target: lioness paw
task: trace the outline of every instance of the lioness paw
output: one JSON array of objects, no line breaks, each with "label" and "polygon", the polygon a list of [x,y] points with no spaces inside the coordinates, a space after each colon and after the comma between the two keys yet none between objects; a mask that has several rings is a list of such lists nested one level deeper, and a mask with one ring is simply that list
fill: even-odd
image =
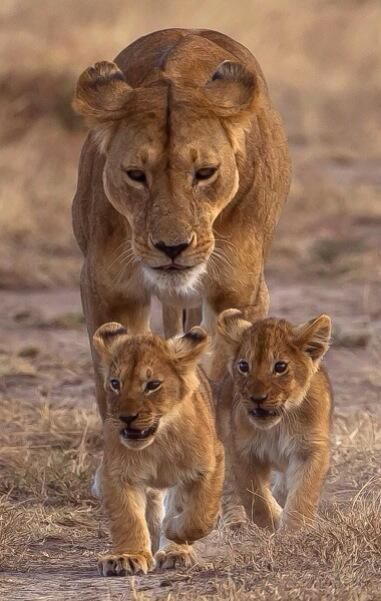
[{"label": "lioness paw", "polygon": [[101,557],[98,562],[98,569],[101,576],[126,576],[141,573],[146,574],[153,565],[153,559],[148,553],[144,554],[132,554],[127,553],[123,554],[112,554]]},{"label": "lioness paw", "polygon": [[169,543],[155,554],[156,566],[161,569],[171,569],[191,566],[195,563],[196,559],[195,553],[191,545],[178,545],[174,543]]}]

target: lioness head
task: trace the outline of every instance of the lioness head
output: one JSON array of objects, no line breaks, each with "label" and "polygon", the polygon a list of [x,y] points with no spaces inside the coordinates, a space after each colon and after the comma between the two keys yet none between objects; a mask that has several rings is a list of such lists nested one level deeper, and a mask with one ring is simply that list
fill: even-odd
[{"label": "lioness head", "polygon": [[94,137],[105,156],[103,183],[106,196],[115,209],[127,220],[131,230],[131,245],[134,256],[141,264],[147,279],[157,287],[186,288],[194,285],[204,270],[215,245],[213,224],[217,217],[236,195],[239,182],[237,156],[244,146],[244,129],[250,121],[258,87],[255,74],[239,63],[224,60],[212,73],[202,87],[173,74],[156,78],[139,88],[130,87],[123,73],[114,63],[102,62],[86,70],[79,78],[73,105],[77,112],[85,116],[94,128]]},{"label": "lioness head", "polygon": [[253,324],[243,319],[241,312],[230,308],[219,315],[218,330],[226,342],[229,350],[230,363],[229,367],[234,381],[235,400],[244,407],[250,420],[259,428],[266,429],[272,427],[301,404],[309,387],[310,382],[328,348],[331,331],[331,319],[326,315],[321,315],[299,326],[294,326],[285,320],[271,318],[255,321]]},{"label": "lioness head", "polygon": [[199,327],[195,327],[182,337],[171,339],[166,341],[157,336],[150,334],[138,336],[130,336],[121,324],[112,322],[102,325],[95,333],[93,339],[94,347],[100,358],[104,371],[104,384],[107,395],[107,420],[113,424],[123,445],[131,449],[139,450],[145,448],[153,442],[159,430],[167,424],[176,413],[182,401],[186,400],[197,384],[195,376],[197,361],[207,345],[207,334]]}]

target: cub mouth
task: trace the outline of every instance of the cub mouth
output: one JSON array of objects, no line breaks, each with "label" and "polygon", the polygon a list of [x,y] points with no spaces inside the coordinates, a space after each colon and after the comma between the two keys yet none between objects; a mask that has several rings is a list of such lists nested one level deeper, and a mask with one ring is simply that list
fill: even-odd
[{"label": "cub mouth", "polygon": [[270,417],[274,417],[278,415],[279,414],[275,411],[264,409],[260,407],[248,411],[250,416],[261,419],[266,419]]},{"label": "cub mouth", "polygon": [[158,423],[150,427],[142,430],[127,427],[121,430],[120,435],[126,440],[144,440],[155,434],[158,428]]}]

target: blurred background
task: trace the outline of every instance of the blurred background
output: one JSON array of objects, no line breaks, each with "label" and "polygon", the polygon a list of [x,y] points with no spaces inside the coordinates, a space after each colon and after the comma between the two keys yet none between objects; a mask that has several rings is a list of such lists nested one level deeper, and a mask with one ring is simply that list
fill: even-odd
[{"label": "blurred background", "polygon": [[0,92],[1,96],[0,163],[0,286],[7,289],[64,286],[77,286],[80,263],[80,256],[71,233],[70,206],[75,187],[78,158],[85,131],[81,122],[72,112],[70,103],[76,79],[84,67],[101,59],[111,59],[130,42],[149,31],[169,27],[202,27],[220,30],[243,43],[256,55],[268,80],[273,99],[283,118],[289,139],[294,169],[292,191],[276,235],[268,268],[270,275],[289,278],[321,277],[331,282],[361,280],[367,285],[378,281],[381,268],[377,245],[380,237],[381,141],[381,3],[377,0],[293,0],[286,2],[275,0],[196,0],[170,1],[142,0],[138,3],[127,0],[2,0],[0,4]]}]

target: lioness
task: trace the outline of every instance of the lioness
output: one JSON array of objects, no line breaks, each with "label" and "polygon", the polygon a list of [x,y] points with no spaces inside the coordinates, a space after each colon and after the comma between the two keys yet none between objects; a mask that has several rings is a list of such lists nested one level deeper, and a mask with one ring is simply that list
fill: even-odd
[{"label": "lioness", "polygon": [[[101,62],[85,70],[79,79],[73,104],[77,112],[84,116],[92,128],[81,154],[77,188],[73,205],[73,229],[85,258],[81,278],[81,294],[90,340],[98,325],[111,320],[121,321],[132,335],[149,330],[151,296],[155,295],[163,302],[165,336],[171,336],[182,331],[181,307],[202,307],[202,325],[213,335],[217,314],[228,307],[239,307],[249,319],[267,314],[268,295],[263,273],[263,262],[289,188],[290,167],[286,140],[280,118],[272,106],[263,74],[256,60],[246,48],[223,34],[207,30],[170,29],[153,33],[137,40],[119,54],[114,63]],[[97,397],[101,417],[106,416],[106,404],[97,357],[93,353],[97,378]]]},{"label": "lioness", "polygon": [[[329,464],[330,446],[329,441],[332,399],[328,376],[320,363],[328,348],[331,330],[331,320],[325,314],[299,326],[293,326],[286,320],[269,318],[252,323],[245,320],[238,310],[227,310],[218,318],[218,330],[228,347],[230,373],[221,387],[218,414],[219,427],[226,451],[226,479],[223,504],[226,523],[234,524],[243,521],[243,510],[236,505],[243,504],[247,515],[259,525],[275,528],[279,525],[291,529],[309,522],[314,514]],[[272,494],[269,484],[270,473],[273,468],[278,472]]]},{"label": "lioness", "polygon": [[212,528],[218,511],[224,471],[223,448],[216,435],[211,392],[206,378],[197,366],[197,362],[207,343],[207,334],[199,327],[194,327],[185,336],[166,341],[150,334],[131,337],[120,323],[106,323],[95,332],[94,345],[103,367],[107,406],[104,428],[104,458],[101,470],[101,488],[105,507],[110,519],[113,549],[111,554],[100,559],[99,566],[101,574],[106,576],[145,572],[153,565],[153,554],[158,548],[161,519],[161,505],[160,490],[169,488],[161,548],[156,555],[158,565],[165,568],[190,564],[193,560],[192,543],[208,534]]}]

